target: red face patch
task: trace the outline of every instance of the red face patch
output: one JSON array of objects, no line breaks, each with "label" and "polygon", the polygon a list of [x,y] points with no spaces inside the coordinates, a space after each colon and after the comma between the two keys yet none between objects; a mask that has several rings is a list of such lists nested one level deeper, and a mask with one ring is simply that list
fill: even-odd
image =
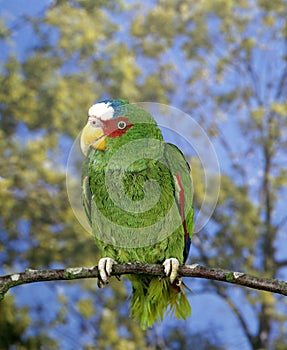
[{"label": "red face patch", "polygon": [[133,126],[133,124],[129,122],[127,117],[119,117],[115,119],[111,119],[102,121],[103,125],[103,130],[106,136],[114,138],[122,135]]}]

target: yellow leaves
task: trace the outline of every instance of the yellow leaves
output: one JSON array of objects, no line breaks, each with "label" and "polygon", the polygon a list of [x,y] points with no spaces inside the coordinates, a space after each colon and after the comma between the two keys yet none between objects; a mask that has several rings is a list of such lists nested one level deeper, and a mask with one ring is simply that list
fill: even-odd
[{"label": "yellow leaves", "polygon": [[0,76],[0,101],[3,101],[11,107],[9,112],[13,115],[8,116],[14,118],[20,121],[23,114],[27,109],[27,102],[30,102],[25,98],[26,92],[25,87],[23,84],[23,78],[21,74],[21,65],[17,62],[15,57],[11,56],[8,62],[4,66],[5,71]]},{"label": "yellow leaves", "polygon": [[109,336],[111,343],[115,343],[118,339],[117,331],[115,321],[115,316],[113,311],[106,307],[104,307],[102,311],[101,328],[103,328],[103,329],[107,327],[110,331],[109,332]]},{"label": "yellow leaves", "polygon": [[275,11],[277,11],[281,13],[285,13],[286,9],[286,2],[281,0],[275,0],[271,1],[267,0],[258,0],[258,2],[259,6],[265,10],[266,12],[273,13],[271,12],[276,13]]},{"label": "yellow leaves", "polygon": [[287,187],[287,169],[283,168],[281,169],[279,169],[278,174],[276,177],[271,180],[274,190],[283,189],[285,187]]},{"label": "yellow leaves", "polygon": [[229,15],[231,11],[235,4],[235,1],[233,0],[218,0],[210,2],[204,1],[202,2],[204,3],[209,3],[210,9],[211,10],[215,12],[218,16],[223,17]]},{"label": "yellow leaves", "polygon": [[59,40],[57,46],[60,49],[64,50],[66,54],[71,55],[76,51],[80,51],[82,56],[84,57],[98,50],[94,43],[106,39],[106,29],[105,25],[108,21],[108,19],[103,11],[94,11],[91,13],[87,13],[85,9],[71,6],[67,1],[60,6],[54,7],[47,12],[46,21],[49,24],[60,28]]},{"label": "yellow leaves", "polygon": [[130,31],[131,29],[131,34],[135,36],[135,37],[142,38],[146,35],[146,33],[143,26],[144,26],[144,15],[140,12],[136,14],[133,21],[132,20]]},{"label": "yellow leaves", "polygon": [[152,38],[147,38],[143,41],[142,46],[143,54],[149,57],[157,57],[165,50],[166,46],[164,42],[165,41],[157,41]]},{"label": "yellow leaves", "polygon": [[189,161],[191,169],[191,174],[193,183],[197,185],[193,187],[194,193],[195,200],[199,202],[202,200],[205,193],[205,186],[204,181],[200,180],[205,177],[204,176],[204,169],[203,169],[199,159],[194,157],[187,161]]},{"label": "yellow leaves", "polygon": [[82,317],[87,318],[85,319],[92,317],[95,313],[95,309],[94,311],[92,300],[89,298],[82,298],[77,302],[76,306],[78,310],[82,316]]},{"label": "yellow leaves", "polygon": [[165,96],[165,90],[161,87],[163,87],[163,83],[156,74],[152,74],[147,77],[147,78],[141,91],[144,96],[146,96],[147,100],[152,101],[154,101],[162,103],[167,103],[167,100]]},{"label": "yellow leaves", "polygon": [[252,49],[256,44],[256,42],[254,38],[250,37],[246,38],[244,38],[241,42],[241,50],[244,50],[248,52],[252,50]]},{"label": "yellow leaves", "polygon": [[266,26],[271,27],[276,23],[276,16],[273,14],[267,14],[267,15],[263,17],[263,21]]},{"label": "yellow leaves", "polygon": [[273,112],[277,113],[277,114],[282,116],[285,117],[287,116],[287,102],[282,103],[278,102],[274,102],[271,107],[271,112]]},{"label": "yellow leaves", "polygon": [[262,122],[262,120],[266,114],[266,108],[259,106],[261,107],[259,107],[255,109],[251,110],[250,115],[251,113],[251,118],[258,124],[256,125],[260,125]]},{"label": "yellow leaves", "polygon": [[1,193],[8,192],[9,187],[11,186],[12,182],[11,178],[5,178],[1,176],[0,179],[0,191]]},{"label": "yellow leaves", "polygon": [[164,12],[160,6],[155,6],[151,11],[149,15],[150,19],[149,26],[150,33],[161,33],[162,36],[166,38],[171,38],[173,37],[174,25],[174,19],[175,15],[173,10],[169,8],[166,8]]},{"label": "yellow leaves", "polygon": [[163,40],[171,40],[174,36],[174,32],[176,29],[176,13],[174,8],[174,4],[170,4],[169,1],[161,1],[150,9],[148,13],[143,9],[139,6],[139,10],[134,19],[131,26],[131,34],[137,37],[142,38],[147,36],[152,35]]},{"label": "yellow leaves", "polygon": [[10,177],[2,177],[0,174],[0,194],[1,192],[0,201],[0,208],[1,216],[4,217],[10,214],[12,208],[15,202],[14,196],[11,192],[13,181]]},{"label": "yellow leaves", "polygon": [[[107,82],[105,86],[105,90],[109,89],[110,94],[115,98],[122,98],[126,99],[130,101],[135,101],[139,99],[138,91],[136,87],[136,81],[140,73],[140,72],[135,62],[133,52],[126,47],[126,45],[113,42],[108,45],[106,52],[110,58],[108,66],[104,68],[106,69],[104,78]],[[100,73],[103,74],[104,72]]]},{"label": "yellow leaves", "polygon": [[25,151],[26,155],[29,157],[28,161],[26,162],[27,170],[33,163],[33,165],[38,164],[42,165],[44,161],[47,158],[48,144],[45,148],[45,143],[41,138],[40,140],[28,141],[26,150]]},{"label": "yellow leaves", "polygon": [[[29,313],[29,307],[20,308],[14,304],[16,298],[11,294],[7,294],[4,300],[0,304],[0,318],[1,340],[1,344],[5,344],[5,338],[7,337],[10,341],[12,337],[18,337],[23,334],[31,321]],[[13,331],[11,334],[11,325],[13,325]],[[16,322],[14,321],[16,317]],[[9,344],[9,342],[6,343]],[[10,335],[10,339],[9,338]]]},{"label": "yellow leaves", "polygon": [[8,37],[10,33],[9,29],[8,29],[6,24],[4,20],[4,18],[0,18],[0,39],[4,39]]}]

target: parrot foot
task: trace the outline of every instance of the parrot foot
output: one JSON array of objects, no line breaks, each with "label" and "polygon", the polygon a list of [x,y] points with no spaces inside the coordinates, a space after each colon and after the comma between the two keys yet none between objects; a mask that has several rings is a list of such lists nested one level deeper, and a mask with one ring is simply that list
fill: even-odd
[{"label": "parrot foot", "polygon": [[102,258],[99,260],[98,267],[99,272],[100,276],[98,279],[98,285],[100,289],[109,283],[109,280],[108,280],[111,275],[112,270],[112,266],[117,263],[112,259],[107,257],[108,258]]},{"label": "parrot foot", "polygon": [[170,282],[173,283],[175,280],[176,279],[179,266],[179,261],[175,258],[168,258],[170,259],[166,259],[163,264],[164,268],[164,272],[166,276],[170,278]]}]

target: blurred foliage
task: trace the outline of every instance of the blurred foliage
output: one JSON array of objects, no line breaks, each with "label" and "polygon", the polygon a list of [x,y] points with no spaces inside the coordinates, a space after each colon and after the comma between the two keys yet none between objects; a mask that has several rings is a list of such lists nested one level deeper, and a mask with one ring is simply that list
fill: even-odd
[{"label": "blurred foliage", "polygon": [[[40,15],[15,18],[12,24],[4,16],[0,23],[1,56],[0,83],[0,251],[1,274],[29,268],[51,268],[61,266],[96,265],[99,255],[92,238],[77,221],[69,205],[65,182],[65,166],[70,146],[85,122],[86,112],[93,101],[109,97],[127,99],[131,101],[152,101],[175,104],[191,114],[212,137],[223,173],[218,206],[208,225],[200,232],[195,234],[190,258],[194,261],[269,277],[286,278],[287,256],[282,251],[286,238],[286,218],[284,203],[286,196],[287,107],[286,103],[287,81],[286,41],[287,25],[287,1],[241,0],[190,1],[184,0],[127,1],[58,0],[48,3]],[[105,291],[97,291],[93,280],[67,283],[50,283],[19,287],[7,296],[0,306],[0,349],[58,349],[62,348],[109,349],[228,349],[207,323],[205,332],[196,335],[196,320],[191,317],[190,326],[183,328],[172,322],[168,333],[160,336],[155,329],[144,332],[128,316],[127,301],[130,287],[123,282],[113,281]],[[197,292],[210,292],[225,300],[237,321],[237,326],[249,349],[286,349],[286,301],[273,295],[201,280],[196,285]],[[192,173],[195,186],[195,206],[200,205],[204,192],[202,181],[204,171],[197,160],[192,159]],[[27,26],[32,32],[30,41],[19,52],[16,48]],[[195,281],[188,280],[192,290]]]}]

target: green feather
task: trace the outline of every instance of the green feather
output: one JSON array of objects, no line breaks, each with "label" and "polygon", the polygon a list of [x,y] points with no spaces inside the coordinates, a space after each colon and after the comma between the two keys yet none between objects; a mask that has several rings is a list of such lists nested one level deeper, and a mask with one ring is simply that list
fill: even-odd
[{"label": "green feather", "polygon": [[152,326],[154,322],[162,320],[166,311],[175,315],[177,319],[186,319],[191,313],[191,308],[184,292],[181,288],[175,285],[171,285],[169,278],[156,278],[148,276],[136,276],[128,276],[132,283],[133,291],[131,302],[131,315],[134,319],[139,321],[142,328],[145,329]]}]

